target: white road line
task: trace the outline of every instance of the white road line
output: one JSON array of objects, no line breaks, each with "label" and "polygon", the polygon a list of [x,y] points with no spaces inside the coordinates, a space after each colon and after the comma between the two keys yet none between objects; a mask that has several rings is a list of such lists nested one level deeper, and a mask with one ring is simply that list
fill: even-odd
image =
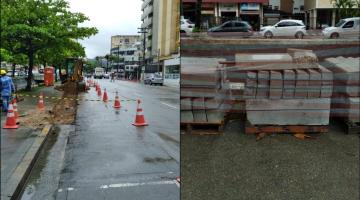
[{"label": "white road line", "polygon": [[172,181],[161,181],[151,182],[135,183],[120,183],[116,184],[104,185],[100,186],[101,189],[113,188],[117,188],[132,187],[147,185],[164,185],[175,184],[177,183],[172,180]]},{"label": "white road line", "polygon": [[173,106],[163,102],[159,102],[162,104],[169,107],[175,109],[179,109],[175,106]]},{"label": "white road line", "polygon": [[141,97],[143,96],[137,93],[134,93],[135,96]]},{"label": "white road line", "polygon": [[[167,181],[159,181],[149,182],[131,183],[121,183],[106,185],[102,185],[99,187],[100,189],[117,188],[121,188],[132,187],[148,185],[173,185],[173,184],[180,188],[180,184],[176,181],[178,180],[169,180]],[[74,189],[76,188],[69,187],[64,190],[71,191],[76,190]],[[63,192],[63,189],[58,189],[58,193]]]}]

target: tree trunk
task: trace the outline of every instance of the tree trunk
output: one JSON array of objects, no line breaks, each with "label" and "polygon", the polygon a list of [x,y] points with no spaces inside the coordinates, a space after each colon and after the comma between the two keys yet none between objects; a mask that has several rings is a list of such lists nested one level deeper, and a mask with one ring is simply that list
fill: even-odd
[{"label": "tree trunk", "polygon": [[195,21],[195,27],[198,29],[200,29],[201,23],[201,10],[202,0],[197,0],[196,4],[196,8]]},{"label": "tree trunk", "polygon": [[12,65],[12,77],[15,77],[15,72],[16,64],[14,62]]},{"label": "tree trunk", "polygon": [[32,72],[34,63],[34,53],[31,51],[30,50],[28,54],[29,62],[28,72],[27,83],[26,90],[29,91],[31,91],[32,82],[33,74]]}]

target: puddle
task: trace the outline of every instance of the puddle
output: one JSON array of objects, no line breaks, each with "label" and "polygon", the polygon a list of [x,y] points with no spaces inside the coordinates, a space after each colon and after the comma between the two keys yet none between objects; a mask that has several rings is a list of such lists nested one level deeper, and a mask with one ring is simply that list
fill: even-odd
[{"label": "puddle", "polygon": [[153,158],[145,157],[144,160],[144,162],[149,163],[156,163],[165,162],[176,161],[172,158],[163,158],[157,157]]},{"label": "puddle", "polygon": [[176,140],[173,138],[163,133],[159,132],[158,131],[158,135],[163,139],[167,141],[172,142],[176,144],[180,144],[180,141]]}]

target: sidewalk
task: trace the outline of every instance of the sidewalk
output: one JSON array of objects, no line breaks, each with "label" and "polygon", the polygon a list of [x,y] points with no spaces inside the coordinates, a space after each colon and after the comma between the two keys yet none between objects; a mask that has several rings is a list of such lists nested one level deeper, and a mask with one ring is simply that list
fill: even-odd
[{"label": "sidewalk", "polygon": [[[32,166],[35,162],[38,153],[44,143],[49,132],[51,132],[51,125],[42,126],[41,128],[31,127],[20,123],[20,129],[1,129],[1,199],[11,199],[15,198],[22,186],[24,184]],[[25,116],[32,111],[36,109],[38,98],[30,97],[20,97],[24,99],[18,103],[19,116]],[[29,92],[20,92],[17,94],[39,95],[41,91],[46,96],[51,96],[60,97],[63,93],[55,90],[54,87],[38,87]],[[46,112],[51,109],[56,102],[55,100],[51,100],[45,99]],[[6,113],[1,113],[1,122],[2,128],[6,120]]]}]

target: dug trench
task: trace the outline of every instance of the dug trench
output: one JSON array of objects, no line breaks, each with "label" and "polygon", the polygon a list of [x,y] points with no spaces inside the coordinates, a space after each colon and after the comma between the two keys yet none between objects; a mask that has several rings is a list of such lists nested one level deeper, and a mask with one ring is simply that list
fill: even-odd
[{"label": "dug trench", "polygon": [[42,129],[46,125],[50,124],[57,125],[63,125],[72,124],[75,122],[77,106],[77,96],[80,91],[82,91],[78,89],[78,83],[74,82],[67,82],[60,86],[55,87],[55,89],[63,92],[61,99],[57,101],[53,107],[48,110],[42,111],[34,109],[35,110],[29,110],[25,116],[20,116],[19,121],[18,119],[19,124],[29,127],[38,129]]}]

